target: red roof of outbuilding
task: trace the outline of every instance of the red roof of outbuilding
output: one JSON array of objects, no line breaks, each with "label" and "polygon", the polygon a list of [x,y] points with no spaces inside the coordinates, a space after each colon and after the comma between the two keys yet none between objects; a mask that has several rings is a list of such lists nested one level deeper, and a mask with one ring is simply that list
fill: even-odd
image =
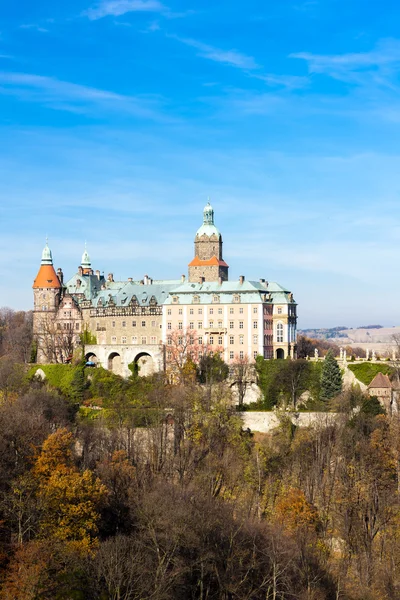
[{"label": "red roof of outbuilding", "polygon": [[379,372],[374,378],[371,382],[368,387],[368,389],[375,388],[393,388],[392,384],[388,376],[383,374],[384,373]]}]

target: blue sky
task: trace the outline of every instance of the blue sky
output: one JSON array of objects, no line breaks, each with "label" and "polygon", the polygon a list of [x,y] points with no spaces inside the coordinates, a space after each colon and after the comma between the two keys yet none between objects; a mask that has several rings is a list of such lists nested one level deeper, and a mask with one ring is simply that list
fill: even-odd
[{"label": "blue sky", "polygon": [[115,278],[140,278],[146,273],[155,278],[175,278],[186,272],[193,253],[193,235],[201,222],[203,206],[210,195],[217,223],[224,236],[224,256],[230,267],[230,278],[273,279],[292,289],[299,306],[299,327],[368,324],[399,325],[400,193],[400,63],[400,3],[357,0],[249,0],[245,4],[233,1],[117,0],[55,2],[25,0],[3,6],[0,33],[0,306],[28,309],[32,304],[32,286],[47,233],[56,268],[61,265],[67,278],[77,269],[86,239],[94,268],[114,273]]}]

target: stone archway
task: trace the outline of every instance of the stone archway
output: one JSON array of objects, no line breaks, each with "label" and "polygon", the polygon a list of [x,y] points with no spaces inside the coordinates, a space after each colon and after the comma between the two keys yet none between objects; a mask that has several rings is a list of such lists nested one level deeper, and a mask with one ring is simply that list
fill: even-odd
[{"label": "stone archway", "polygon": [[134,362],[138,365],[139,371],[139,376],[149,376],[153,374],[155,369],[153,359],[151,355],[145,352],[140,352],[135,358]]},{"label": "stone archway", "polygon": [[93,363],[97,365],[99,361],[98,362],[98,358],[95,353],[91,352],[88,352],[85,356],[86,363],[87,362]]},{"label": "stone archway", "polygon": [[112,352],[108,357],[108,369],[116,374],[121,375],[123,375],[122,371],[121,356],[116,352]]},{"label": "stone archway", "polygon": [[280,348],[279,347],[276,351],[276,359],[284,359],[285,357],[284,349]]}]

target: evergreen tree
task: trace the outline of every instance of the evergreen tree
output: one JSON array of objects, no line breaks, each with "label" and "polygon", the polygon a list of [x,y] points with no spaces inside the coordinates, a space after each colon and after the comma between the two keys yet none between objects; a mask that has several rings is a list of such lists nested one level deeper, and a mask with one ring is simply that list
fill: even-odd
[{"label": "evergreen tree", "polygon": [[226,380],[229,374],[229,366],[224,361],[219,353],[205,353],[201,359],[197,371],[197,376],[199,383],[211,385],[215,383],[219,383]]},{"label": "evergreen tree", "polygon": [[342,376],[339,365],[334,357],[333,352],[329,349],[324,361],[321,376],[321,398],[324,400],[328,400],[340,394],[342,390]]}]

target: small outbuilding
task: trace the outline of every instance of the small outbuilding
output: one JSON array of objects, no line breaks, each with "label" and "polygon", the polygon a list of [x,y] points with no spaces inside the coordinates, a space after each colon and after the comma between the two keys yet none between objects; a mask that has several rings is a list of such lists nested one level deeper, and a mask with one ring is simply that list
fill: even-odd
[{"label": "small outbuilding", "polygon": [[394,396],[394,389],[393,385],[388,376],[379,371],[369,385],[367,389],[370,396],[376,396],[386,410],[388,414],[391,414]]}]

